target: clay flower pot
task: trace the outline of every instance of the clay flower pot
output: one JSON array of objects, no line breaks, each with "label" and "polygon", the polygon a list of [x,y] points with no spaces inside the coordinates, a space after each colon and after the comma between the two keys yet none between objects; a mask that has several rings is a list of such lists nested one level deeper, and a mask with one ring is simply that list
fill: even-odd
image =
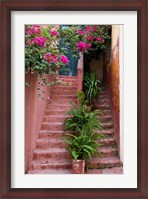
[{"label": "clay flower pot", "polygon": [[73,158],[72,165],[72,174],[84,174],[85,172],[85,160],[74,160]]}]

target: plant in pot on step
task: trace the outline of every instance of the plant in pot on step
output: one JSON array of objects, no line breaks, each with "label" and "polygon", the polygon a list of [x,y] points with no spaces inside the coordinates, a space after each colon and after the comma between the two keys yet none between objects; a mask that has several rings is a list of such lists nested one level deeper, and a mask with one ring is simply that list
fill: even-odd
[{"label": "plant in pot on step", "polygon": [[101,91],[100,84],[101,86],[101,82],[98,80],[97,79],[96,74],[94,70],[92,70],[91,73],[87,74],[89,73],[85,74],[84,79],[84,86],[85,100],[86,100],[91,104],[95,103],[94,102],[95,99],[96,101]]},{"label": "plant in pot on step", "polygon": [[79,105],[73,103],[73,108],[67,113],[68,117],[65,118],[64,125],[64,132],[63,137],[64,141],[69,145],[66,148],[67,151],[69,151],[73,159],[73,166],[72,173],[84,173],[84,163],[86,159],[91,159],[92,155],[99,152],[97,150],[100,145],[98,143],[98,139],[104,138],[104,134],[103,136],[101,132],[102,128],[102,125],[100,121],[99,121],[97,117],[100,114],[99,110],[91,111],[91,106],[87,105],[87,104],[84,100],[84,93],[80,90],[77,95],[78,97]]},{"label": "plant in pot on step", "polygon": [[72,173],[75,174],[84,174],[85,172],[85,160],[90,159],[91,159],[94,154],[100,154],[98,150],[99,146],[102,146],[97,141],[103,137],[101,133],[96,133],[93,129],[91,125],[91,124],[88,123],[81,128],[83,129],[77,128],[76,127],[75,134],[68,134],[68,133],[63,136],[64,141],[68,144],[67,147],[65,147],[67,151],[71,154],[73,160],[72,161]]}]

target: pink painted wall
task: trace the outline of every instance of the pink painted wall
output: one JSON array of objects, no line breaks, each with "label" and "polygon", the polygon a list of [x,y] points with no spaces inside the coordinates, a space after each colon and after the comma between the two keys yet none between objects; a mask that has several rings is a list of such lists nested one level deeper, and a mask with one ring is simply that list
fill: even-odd
[{"label": "pink painted wall", "polygon": [[113,25],[112,28],[112,34],[111,53],[111,58],[107,68],[107,75],[108,79],[107,82],[109,89],[111,100],[112,109],[113,119],[114,124],[115,134],[118,144],[119,147],[120,143],[120,89],[120,75],[119,77],[120,72],[119,55],[119,48],[120,30],[120,26],[118,25]]},{"label": "pink painted wall", "polygon": [[[38,76],[35,74],[26,74],[25,76],[25,80],[28,84],[29,82],[29,87],[26,87],[25,90],[25,171],[26,173],[28,169],[32,160],[33,154],[33,152],[36,146],[36,140],[38,137],[46,107],[50,96],[51,87],[42,87],[41,93],[43,89],[46,92],[41,96],[44,97],[44,100],[37,96],[39,92],[37,89],[38,87]],[[52,81],[53,79],[54,78],[50,75],[46,75],[46,79],[47,77],[48,81]]]}]

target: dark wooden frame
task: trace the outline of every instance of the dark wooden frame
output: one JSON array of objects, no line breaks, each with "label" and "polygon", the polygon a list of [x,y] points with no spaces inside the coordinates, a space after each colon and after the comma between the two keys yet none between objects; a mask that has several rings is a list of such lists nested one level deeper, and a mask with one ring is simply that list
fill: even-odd
[{"label": "dark wooden frame", "polygon": [[[108,199],[106,198],[114,199],[118,198],[129,199],[148,199],[148,130],[146,122],[147,117],[147,105],[146,105],[148,78],[145,77],[148,73],[147,69],[148,59],[147,53],[148,49],[147,39],[148,33],[148,0],[73,0],[31,0],[2,0],[1,5],[1,36],[0,34],[1,42],[1,49],[0,86],[0,119],[0,170],[0,198],[51,198],[95,198]],[[137,87],[138,95],[138,141],[137,145],[138,149],[138,169],[137,173],[138,177],[138,188],[133,189],[129,188],[115,189],[108,188],[104,189],[53,189],[17,189],[12,189],[10,185],[11,177],[11,160],[10,162],[11,154],[10,148],[11,144],[11,79],[11,38],[11,24],[10,22],[11,12],[16,10],[21,11],[25,10],[44,11],[50,10],[55,11],[60,10],[64,11],[68,10],[83,11],[96,11],[94,10],[103,11],[137,11],[138,15],[138,38],[137,42],[138,46],[138,83]]]}]

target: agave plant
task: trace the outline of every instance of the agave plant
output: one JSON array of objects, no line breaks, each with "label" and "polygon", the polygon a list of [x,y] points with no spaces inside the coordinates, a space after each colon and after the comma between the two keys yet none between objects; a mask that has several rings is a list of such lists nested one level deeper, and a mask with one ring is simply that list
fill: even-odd
[{"label": "agave plant", "polygon": [[73,159],[76,160],[82,160],[91,159],[94,154],[98,154],[101,155],[98,149],[100,147],[100,143],[99,145],[98,141],[100,139],[105,137],[100,133],[97,133],[92,129],[90,124],[87,124],[83,126],[82,129],[77,129],[77,131],[78,135],[68,134],[64,135],[63,137],[64,141],[69,145],[66,147],[65,147],[67,151],[71,154]]},{"label": "agave plant", "polygon": [[90,71],[92,72],[88,74],[88,72],[84,77],[84,88],[85,96],[85,100],[89,101],[90,104],[93,103],[94,100],[97,99],[99,94],[101,90],[100,86],[101,82],[98,80],[97,79],[95,71],[93,70],[94,71]]},{"label": "agave plant", "polygon": [[67,112],[67,115],[64,121],[64,130],[65,132],[70,131],[75,131],[75,133],[77,133],[82,130],[84,125],[89,124],[93,130],[97,130],[101,131],[102,129],[102,125],[98,118],[98,116],[102,113],[98,110],[91,111],[92,106],[88,105],[87,101],[84,101],[84,93],[81,91],[80,93],[79,91],[77,95],[78,97],[79,104],[77,104],[73,102],[71,110]]}]

